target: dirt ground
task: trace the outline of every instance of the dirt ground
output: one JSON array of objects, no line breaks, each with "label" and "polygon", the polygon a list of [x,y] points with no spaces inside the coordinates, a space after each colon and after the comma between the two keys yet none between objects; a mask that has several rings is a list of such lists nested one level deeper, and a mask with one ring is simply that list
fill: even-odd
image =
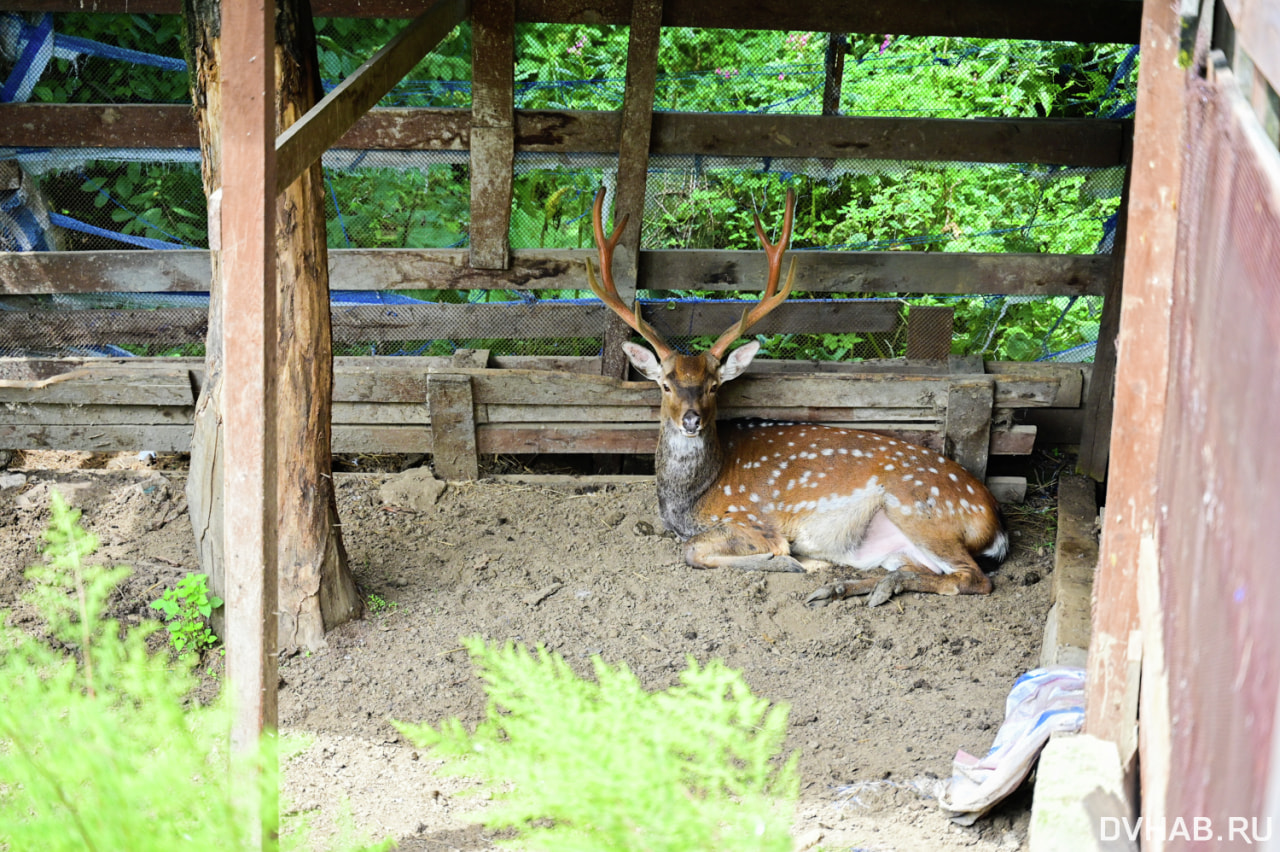
[{"label": "dirt ground", "polygon": [[[387,720],[438,721],[455,715],[472,724],[481,717],[486,699],[458,638],[473,635],[549,645],[585,673],[592,655],[627,664],[649,689],[671,686],[689,654],[701,661],[717,658],[742,671],[756,694],[791,705],[788,748],[801,751],[801,796],[795,819],[796,848],[879,850],[1025,849],[1031,797],[1026,786],[971,828],[955,826],[938,810],[934,796],[957,750],[986,754],[1002,718],[1005,697],[1016,676],[1036,666],[1048,603],[1054,520],[1052,494],[1005,510],[1013,548],[988,597],[945,598],[907,593],[874,610],[855,599],[815,610],[802,605],[806,593],[836,577],[692,570],[681,563],[676,541],[662,531],[651,481],[608,483],[586,477],[436,485],[424,468],[400,473],[352,473],[336,475],[345,546],[370,610],[367,619],[331,631],[326,650],[281,659],[280,725],[299,752],[283,767],[289,814],[307,817],[324,839],[344,817],[369,837],[393,837],[403,850],[485,850],[494,838],[472,820],[488,798],[464,795],[472,783],[436,774],[439,763],[405,742]],[[18,602],[25,567],[37,561],[51,487],[84,511],[84,524],[102,538],[99,560],[134,567],[111,612],[128,623],[152,615],[146,604],[197,567],[183,493],[184,459],[27,453],[0,472],[0,608],[15,607],[14,620],[31,622]]]}]

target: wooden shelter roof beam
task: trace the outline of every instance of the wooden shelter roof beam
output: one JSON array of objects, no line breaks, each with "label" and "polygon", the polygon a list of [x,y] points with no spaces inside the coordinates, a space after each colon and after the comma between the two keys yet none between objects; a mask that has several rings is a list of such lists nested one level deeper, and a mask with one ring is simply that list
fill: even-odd
[{"label": "wooden shelter roof beam", "polygon": [[[891,159],[930,161],[1040,163],[1102,167],[1124,165],[1124,141],[1133,120],[1067,119],[942,119],[934,118],[726,114],[722,113],[652,113],[650,156],[704,154],[731,156]],[[55,139],[60,147],[191,148],[199,145],[189,107],[180,105],[72,105],[0,104],[0,147],[47,147]],[[389,150],[468,150],[473,121],[470,109],[383,108],[364,114],[331,148]],[[518,110],[514,112],[516,151],[557,153],[613,152],[619,150],[623,122],[619,112]]]},{"label": "wooden shelter roof beam", "polygon": [[277,176],[276,189],[282,191],[350,129],[358,119],[376,105],[421,59],[470,14],[471,0],[431,0],[430,5],[410,24],[276,139]]},{"label": "wooden shelter roof beam", "polygon": [[[1141,3],[1136,0],[1047,0],[1031,5],[1011,0],[970,0],[963,4],[938,3],[934,0],[898,0],[876,4],[852,3],[847,0],[813,0],[801,4],[787,0],[719,0],[713,4],[701,0],[667,1],[661,26],[742,29],[793,30],[1072,41],[1138,43]],[[633,3],[629,0],[517,0],[515,9],[517,21],[627,25],[631,20]],[[15,11],[28,11],[179,14],[181,0],[10,0],[5,7]],[[423,11],[425,0],[312,0],[313,14],[322,17],[413,18]],[[1227,5],[1233,8],[1265,5],[1237,0]]]}]

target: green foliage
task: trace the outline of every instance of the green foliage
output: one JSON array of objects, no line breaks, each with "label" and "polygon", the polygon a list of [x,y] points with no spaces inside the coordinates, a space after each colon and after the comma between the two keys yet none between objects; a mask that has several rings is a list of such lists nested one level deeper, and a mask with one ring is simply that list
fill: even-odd
[{"label": "green foliage", "polygon": [[166,589],[161,598],[151,602],[150,606],[163,614],[165,625],[170,635],[172,645],[180,660],[191,662],[197,661],[203,651],[214,646],[218,640],[209,625],[209,619],[214,609],[222,605],[222,599],[210,593],[207,584],[207,575],[203,573],[190,573],[177,583],[176,587]]},{"label": "green foliage", "polygon": [[387,614],[395,611],[399,606],[399,602],[389,601],[376,594],[369,594],[367,600],[368,607],[370,614],[377,615]]},{"label": "green foliage", "polygon": [[[224,705],[202,706],[188,700],[195,683],[187,667],[172,668],[166,656],[147,651],[147,637],[157,628],[154,623],[122,632],[117,622],[103,617],[106,601],[128,570],[85,564],[98,542],[78,525],[79,514],[54,494],[45,565],[32,567],[27,574],[35,589],[26,597],[47,623],[51,634],[75,653],[62,653],[7,626],[0,642],[0,848],[16,850],[146,850],[246,848],[250,828],[234,803],[223,740],[230,721]],[[252,765],[236,767],[240,784],[259,778],[264,796],[275,795],[275,770],[267,746]]]},{"label": "green foliage", "polygon": [[[277,748],[274,734],[263,737],[257,754],[228,755],[226,735],[232,721],[226,700],[204,705],[192,697],[196,682],[189,665],[172,666],[167,654],[148,651],[148,639],[159,627],[154,621],[126,630],[105,615],[106,604],[129,571],[86,563],[99,542],[79,525],[80,514],[53,493],[44,564],[28,569],[32,590],[25,596],[64,651],[6,624],[8,613],[0,613],[0,849],[51,852],[169,852],[173,850],[238,850],[251,848],[251,817],[243,811],[244,791],[256,791],[265,817],[277,810]],[[304,826],[281,838],[283,849],[311,849]],[[363,848],[352,839],[340,848],[388,850],[391,841]],[[264,821],[260,831],[269,836],[274,826]]]},{"label": "green foliage", "polygon": [[454,718],[437,729],[396,723],[406,737],[448,759],[451,771],[483,777],[494,789],[499,802],[483,815],[488,827],[513,829],[521,848],[567,850],[789,850],[792,809],[798,793],[797,755],[779,759],[789,709],[754,697],[738,672],[714,661],[701,668],[691,657],[678,685],[660,693],[647,693],[624,664],[615,668],[593,657],[595,682],[578,678],[562,657],[541,647],[535,652],[510,643],[500,647],[475,637],[462,642],[480,669],[490,700],[487,719],[471,734]]}]

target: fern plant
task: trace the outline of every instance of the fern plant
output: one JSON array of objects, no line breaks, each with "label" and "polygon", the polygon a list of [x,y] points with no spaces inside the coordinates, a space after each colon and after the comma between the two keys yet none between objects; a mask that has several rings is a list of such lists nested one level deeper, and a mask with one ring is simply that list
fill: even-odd
[{"label": "fern plant", "polygon": [[490,699],[486,719],[471,733],[455,718],[436,728],[395,723],[410,740],[449,759],[449,771],[484,777],[494,789],[497,806],[486,811],[483,819],[490,829],[514,829],[520,848],[556,850],[790,850],[790,820],[798,791],[797,754],[779,759],[789,708],[754,697],[740,674],[715,660],[702,667],[691,658],[676,687],[648,694],[625,664],[614,667],[594,657],[594,681],[578,678],[562,657],[540,646],[534,653],[518,645],[490,646],[477,636],[463,643],[478,666]]},{"label": "fern plant", "polygon": [[[34,588],[26,595],[64,651],[7,625],[7,613],[0,613],[0,849],[63,852],[126,850],[144,852],[179,849],[249,849],[251,828],[232,791],[260,786],[257,795],[270,804],[276,795],[278,774],[272,737],[262,737],[262,751],[243,760],[229,756],[225,741],[231,720],[224,701],[206,706],[189,699],[196,683],[189,666],[173,666],[166,652],[150,653],[146,641],[159,627],[154,621],[126,630],[104,615],[106,602],[128,570],[87,563],[98,540],[79,525],[80,514],[54,493],[44,563],[26,572]],[[304,833],[281,839],[285,848],[306,848]],[[264,822],[261,832],[270,837],[275,827]]]}]

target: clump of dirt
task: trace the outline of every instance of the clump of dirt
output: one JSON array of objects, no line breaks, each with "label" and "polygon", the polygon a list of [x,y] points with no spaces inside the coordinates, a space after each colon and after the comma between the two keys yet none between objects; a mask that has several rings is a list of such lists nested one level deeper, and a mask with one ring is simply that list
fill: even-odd
[{"label": "clump of dirt", "polygon": [[[661,529],[652,482],[574,478],[443,484],[413,472],[335,475],[345,547],[370,611],[366,619],[331,631],[326,649],[281,660],[280,725],[298,752],[284,767],[286,800],[326,835],[346,812],[358,828],[374,836],[394,836],[403,850],[489,849],[493,838],[465,818],[488,800],[463,795],[474,783],[437,774],[438,763],[402,740],[388,720],[477,722],[484,714],[485,696],[458,639],[470,635],[549,646],[586,674],[593,656],[628,665],[651,690],[673,685],[689,655],[703,662],[716,657],[741,670],[757,695],[791,705],[788,748],[801,751],[802,790],[794,828],[798,846],[876,849],[1018,849],[1026,846],[1030,799],[1023,791],[969,829],[951,824],[935,806],[936,782],[948,776],[956,750],[985,754],[1003,717],[1004,699],[1016,676],[1037,665],[1052,570],[1053,504],[1005,509],[1013,547],[990,596],[950,598],[905,594],[873,610],[857,599],[812,610],[803,597],[835,574],[794,575],[692,570],[682,563],[676,541]],[[7,472],[0,488],[0,597],[19,625],[33,622],[19,602],[26,566],[36,561],[51,488],[84,510],[84,524],[103,538],[101,561],[134,566],[113,603],[113,614],[128,623],[152,615],[147,604],[197,566],[180,471],[146,469],[49,470],[33,469],[29,459]]]}]

